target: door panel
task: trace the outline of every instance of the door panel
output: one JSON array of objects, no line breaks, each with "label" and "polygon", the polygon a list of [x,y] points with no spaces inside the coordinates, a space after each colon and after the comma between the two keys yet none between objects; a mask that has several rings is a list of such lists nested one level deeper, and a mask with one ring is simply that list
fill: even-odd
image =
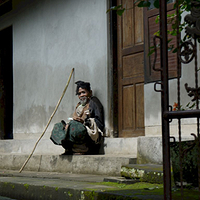
[{"label": "door panel", "polygon": [[[123,34],[123,48],[126,48],[132,46],[134,43],[134,33],[132,27],[134,26],[133,15],[133,9],[130,9],[123,13],[122,22],[124,27],[127,27],[123,29],[122,28]],[[132,2],[130,1],[125,1],[123,0],[123,4],[125,8],[131,8],[132,6]]]},{"label": "door panel", "polygon": [[127,85],[129,86],[124,86],[123,89],[123,119],[126,119],[124,120],[123,121],[123,130],[129,129],[134,127],[133,115],[133,111],[135,107],[133,99],[134,99],[134,86],[132,85]]},{"label": "door panel", "polygon": [[135,22],[135,44],[142,44],[143,42],[143,29],[144,31],[143,24],[143,9],[136,6],[134,10],[135,10],[135,17],[136,15]]},{"label": "door panel", "polygon": [[134,137],[144,135],[144,63],[143,30],[143,13],[142,8],[135,7],[134,1],[130,0],[118,0],[118,5],[122,4],[122,8],[123,7],[127,9],[122,16],[118,16],[118,41],[117,39],[118,47],[118,98],[118,113],[119,133],[119,137]]},{"label": "door panel", "polygon": [[144,111],[143,107],[144,103],[144,84],[142,83],[138,83],[140,84],[136,84],[136,97],[137,95],[136,102],[136,129],[143,129],[144,127],[144,120],[140,120],[144,117]]},{"label": "door panel", "polygon": [[123,56],[123,78],[132,77],[142,76],[143,78],[144,73],[143,64],[143,60],[144,54],[142,53],[138,53],[136,54],[129,55],[127,56]]}]

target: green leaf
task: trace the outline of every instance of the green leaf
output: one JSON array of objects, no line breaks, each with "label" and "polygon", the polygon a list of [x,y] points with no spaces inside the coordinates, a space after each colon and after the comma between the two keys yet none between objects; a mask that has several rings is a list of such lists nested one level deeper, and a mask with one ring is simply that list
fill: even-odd
[{"label": "green leaf", "polygon": [[190,104],[190,101],[186,106],[187,108]]},{"label": "green leaf", "polygon": [[187,37],[187,35],[186,35],[183,37],[183,41],[186,41]]},{"label": "green leaf", "polygon": [[191,109],[192,108],[196,105],[195,104],[194,102],[189,108]]},{"label": "green leaf", "polygon": [[172,38],[167,41],[169,44],[173,39]]},{"label": "green leaf", "polygon": [[172,28],[175,29],[177,28],[177,24],[175,23],[176,24],[172,24]]},{"label": "green leaf", "polygon": [[111,7],[111,10],[117,10],[123,7],[121,6],[123,5],[117,5],[119,6],[115,6]]},{"label": "green leaf", "polygon": [[148,56],[150,56],[155,52],[154,48],[153,50],[149,51]]},{"label": "green leaf", "polygon": [[116,11],[117,15],[122,16],[123,12],[124,14],[125,8],[121,9]]},{"label": "green leaf", "polygon": [[140,1],[142,0],[137,0],[133,3],[135,4],[139,2]]},{"label": "green leaf", "polygon": [[154,2],[154,6],[155,8],[159,8],[159,0],[155,0]]},{"label": "green leaf", "polygon": [[148,1],[140,1],[140,3],[136,6],[141,7],[150,7],[151,3]]},{"label": "green leaf", "polygon": [[172,50],[174,47],[174,45],[170,45],[169,47],[168,45],[168,51],[172,51]]},{"label": "green leaf", "polygon": [[178,49],[176,48],[171,52],[173,53],[177,53]]},{"label": "green leaf", "polygon": [[113,6],[105,12],[107,13],[110,12],[112,10],[117,10],[121,8],[122,6],[123,5],[119,5],[117,6]]},{"label": "green leaf", "polygon": [[107,13],[111,11],[111,9],[109,9],[105,12]]},{"label": "green leaf", "polygon": [[160,30],[158,30],[158,31],[154,33],[154,35],[159,36],[160,34]]},{"label": "green leaf", "polygon": [[160,17],[158,14],[155,20],[156,23],[159,23]]},{"label": "green leaf", "polygon": [[173,9],[177,9],[176,8],[177,3],[175,1],[173,8]]},{"label": "green leaf", "polygon": [[176,36],[177,34],[176,30],[173,30],[169,33],[173,36]]}]

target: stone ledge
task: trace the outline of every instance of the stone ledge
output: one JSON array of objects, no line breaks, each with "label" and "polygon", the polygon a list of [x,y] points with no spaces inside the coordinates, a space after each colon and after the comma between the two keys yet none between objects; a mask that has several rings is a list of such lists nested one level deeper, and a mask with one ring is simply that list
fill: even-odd
[{"label": "stone ledge", "polygon": [[121,176],[124,177],[139,180],[143,182],[156,183],[163,183],[163,169],[162,165],[158,165],[142,164],[130,164],[128,165],[122,166],[121,171]]},{"label": "stone ledge", "polygon": [[[121,166],[133,163],[136,163],[136,158],[128,156],[112,155],[67,155],[63,156],[57,155],[33,155],[25,167],[24,170],[28,171],[47,172],[75,173],[82,174],[97,174],[101,175],[120,176]],[[0,154],[0,169],[15,170],[20,170],[25,161],[28,157],[28,155],[14,154],[16,155],[4,154]]]},{"label": "stone ledge", "polygon": [[[162,165],[163,161],[162,148],[162,137],[157,137],[151,136],[153,137],[140,136],[142,137],[138,137],[137,144],[137,164],[155,164]],[[195,138],[191,136],[189,137],[182,137],[182,141],[191,140]],[[175,137],[176,141],[178,141],[178,139],[179,138]],[[171,141],[173,141],[172,139]]]}]

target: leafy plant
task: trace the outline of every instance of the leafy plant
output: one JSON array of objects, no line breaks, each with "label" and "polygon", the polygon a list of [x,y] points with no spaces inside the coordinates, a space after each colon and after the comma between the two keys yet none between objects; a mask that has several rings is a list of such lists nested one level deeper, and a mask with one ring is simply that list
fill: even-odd
[{"label": "leafy plant", "polygon": [[[196,105],[196,103],[193,103],[189,102],[189,104],[188,102],[186,106],[180,105],[180,110],[192,110]],[[173,109],[173,111],[178,111],[179,110],[178,105],[178,103],[174,102]]]},{"label": "leafy plant", "polygon": [[111,10],[115,10],[117,14],[117,15],[122,16],[122,15],[126,9],[121,7],[123,6],[121,5],[117,5],[119,6],[114,6],[109,9],[108,9],[106,13],[110,12]]}]

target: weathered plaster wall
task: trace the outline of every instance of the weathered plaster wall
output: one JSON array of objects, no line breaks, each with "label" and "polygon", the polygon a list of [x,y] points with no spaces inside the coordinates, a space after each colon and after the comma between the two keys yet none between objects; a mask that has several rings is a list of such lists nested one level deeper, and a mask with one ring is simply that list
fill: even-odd
[{"label": "weathered plaster wall", "polygon": [[[47,131],[46,137],[49,137],[53,124],[63,119],[67,119],[72,114],[78,99],[75,95],[75,81],[79,80],[83,80],[91,82],[93,93],[101,100],[105,110],[105,117],[107,116],[109,100],[107,94],[108,87],[107,80],[108,61],[107,54],[108,50],[107,43],[107,17],[106,13],[107,5],[107,0],[56,0],[37,0],[33,1],[29,0],[18,0],[14,6],[13,11],[0,18],[0,31],[11,24],[13,27],[13,61],[14,83],[14,138],[20,138],[22,133],[26,135],[22,137],[34,137],[38,134],[40,135],[44,129],[62,93],[67,81],[72,68],[76,68],[64,98],[63,99],[60,106]],[[109,123],[106,117],[106,127]]]}]

